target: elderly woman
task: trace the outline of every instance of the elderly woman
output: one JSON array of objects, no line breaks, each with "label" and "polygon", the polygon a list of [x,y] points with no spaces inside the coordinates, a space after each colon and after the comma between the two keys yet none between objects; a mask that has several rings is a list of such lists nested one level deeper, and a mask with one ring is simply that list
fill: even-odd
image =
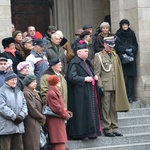
[{"label": "elderly woman", "polygon": [[24,58],[20,52],[20,51],[15,48],[15,40],[11,37],[7,37],[9,38],[5,38],[2,40],[2,44],[3,46],[5,51],[4,52],[0,54],[1,57],[6,57],[4,58],[11,59],[13,62],[13,70],[16,74],[17,72],[17,64],[18,66],[19,62],[24,61]]},{"label": "elderly woman", "polygon": [[23,84],[23,80],[25,77],[25,76],[29,74],[29,63],[26,61],[22,61],[24,62],[20,62],[17,66],[18,76],[18,80],[17,84],[18,86],[21,90],[22,91],[23,91],[24,85]]},{"label": "elderly woman", "polygon": [[25,127],[25,132],[23,135],[23,140],[24,150],[40,150],[40,132],[41,124],[43,124],[44,123],[46,118],[42,113],[42,101],[40,97],[36,91],[35,89],[36,87],[36,77],[33,75],[27,75],[23,80],[24,88],[23,92],[27,102],[28,111],[28,115],[24,121]]},{"label": "elderly woman", "polygon": [[48,132],[50,139],[50,141],[52,145],[52,150],[65,150],[65,144],[67,141],[66,129],[65,125],[64,120],[67,120],[72,117],[72,113],[64,108],[64,102],[62,96],[59,91],[60,85],[60,79],[56,75],[52,75],[50,76],[49,76],[48,80],[49,86],[50,84],[49,89],[46,96],[47,102],[47,106],[49,106],[52,110],[54,112],[60,116],[60,118],[51,116],[47,116],[47,124]]},{"label": "elderly woman", "polygon": [[102,51],[104,48],[104,42],[103,41],[104,37],[108,37],[113,35],[110,33],[110,26],[108,22],[103,22],[102,24],[101,22],[100,29],[101,31],[98,35],[96,39],[96,43],[95,47],[96,45],[95,51],[96,53]]}]

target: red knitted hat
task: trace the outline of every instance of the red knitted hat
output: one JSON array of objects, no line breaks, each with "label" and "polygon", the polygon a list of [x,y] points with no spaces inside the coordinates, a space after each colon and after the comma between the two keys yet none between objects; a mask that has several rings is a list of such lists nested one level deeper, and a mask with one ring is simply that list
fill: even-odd
[{"label": "red knitted hat", "polygon": [[58,76],[54,75],[50,75],[48,78],[48,83],[53,86],[55,86],[59,81],[60,83],[60,80]]}]

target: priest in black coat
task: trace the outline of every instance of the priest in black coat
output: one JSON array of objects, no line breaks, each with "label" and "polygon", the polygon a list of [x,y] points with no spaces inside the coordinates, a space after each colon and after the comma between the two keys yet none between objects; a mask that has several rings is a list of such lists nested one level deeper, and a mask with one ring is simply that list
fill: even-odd
[{"label": "priest in black coat", "polygon": [[68,93],[68,109],[74,113],[73,118],[68,121],[67,125],[67,129],[68,137],[75,140],[83,139],[87,137],[90,139],[96,138],[100,135],[101,131],[100,120],[100,116],[98,110],[98,99],[97,94],[96,83],[98,79],[98,77],[94,75],[90,62],[87,59],[88,55],[88,51],[87,44],[82,40],[81,39],[77,45],[78,49],[77,51],[77,55],[71,60],[69,64],[67,73]]}]

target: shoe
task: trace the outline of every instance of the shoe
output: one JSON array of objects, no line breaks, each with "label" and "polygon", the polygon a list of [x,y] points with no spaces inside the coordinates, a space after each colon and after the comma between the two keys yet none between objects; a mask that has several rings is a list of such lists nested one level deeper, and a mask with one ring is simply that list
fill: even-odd
[{"label": "shoe", "polygon": [[114,137],[117,136],[113,133],[105,133],[105,136],[108,137]]},{"label": "shoe", "polygon": [[112,133],[116,135],[114,136],[122,136],[124,135],[118,132],[117,132]]},{"label": "shoe", "polygon": [[98,137],[96,136],[92,136],[88,137],[88,139],[96,139]]}]

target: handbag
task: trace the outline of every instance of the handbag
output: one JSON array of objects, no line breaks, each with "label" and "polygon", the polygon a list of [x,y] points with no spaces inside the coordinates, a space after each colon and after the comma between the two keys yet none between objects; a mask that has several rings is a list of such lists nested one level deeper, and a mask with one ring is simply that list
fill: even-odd
[{"label": "handbag", "polygon": [[44,111],[43,109],[43,114],[48,116],[59,117],[60,119],[60,116],[54,112],[53,112],[49,106],[45,106]]},{"label": "handbag", "polygon": [[40,147],[43,148],[46,144],[47,146],[47,139],[46,135],[43,130],[41,126],[40,133]]},{"label": "handbag", "polygon": [[128,64],[134,61],[134,60],[133,56],[130,56],[125,53],[126,54],[122,54],[122,58],[121,61],[122,59],[122,64]]}]

